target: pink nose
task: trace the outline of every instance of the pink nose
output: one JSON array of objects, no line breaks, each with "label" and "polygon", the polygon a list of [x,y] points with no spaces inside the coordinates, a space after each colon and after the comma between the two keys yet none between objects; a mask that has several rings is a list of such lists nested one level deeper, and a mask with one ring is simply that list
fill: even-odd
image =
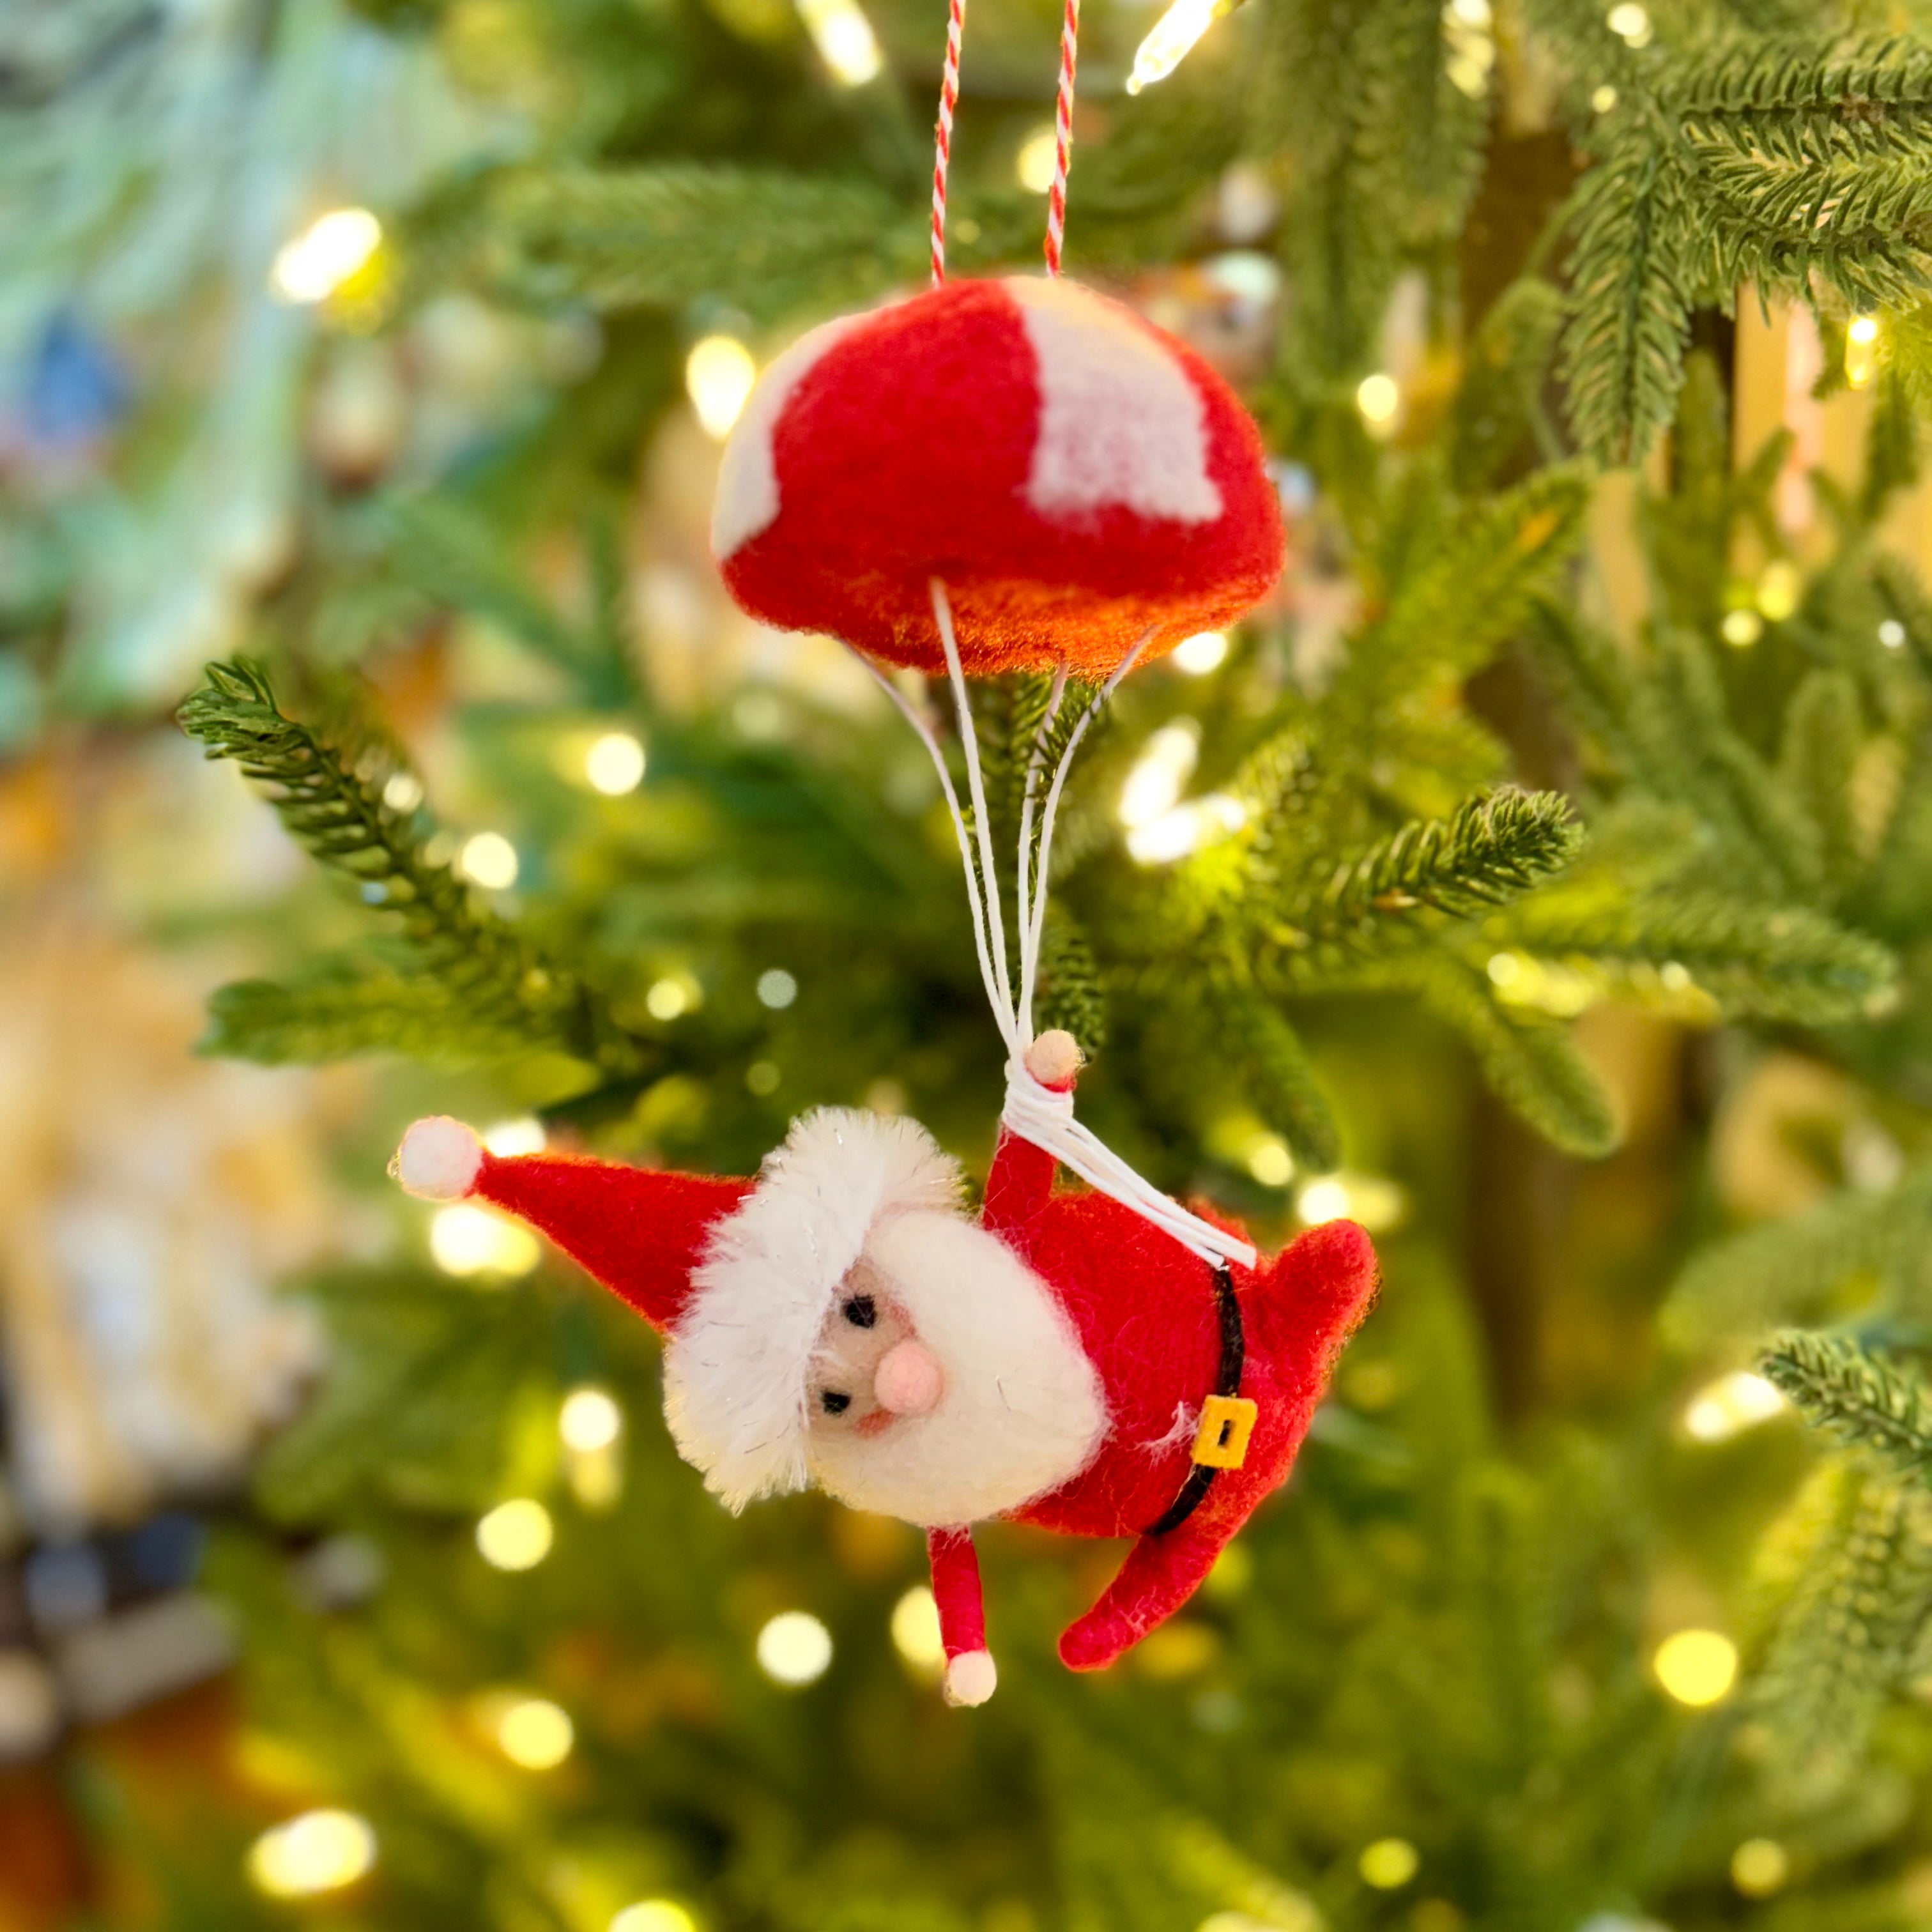
[{"label": "pink nose", "polygon": [[943,1376],[939,1364],[931,1352],[916,1341],[909,1340],[897,1343],[880,1359],[875,1374],[874,1395],[881,1408],[898,1415],[918,1415],[929,1411],[938,1401],[943,1388]]}]

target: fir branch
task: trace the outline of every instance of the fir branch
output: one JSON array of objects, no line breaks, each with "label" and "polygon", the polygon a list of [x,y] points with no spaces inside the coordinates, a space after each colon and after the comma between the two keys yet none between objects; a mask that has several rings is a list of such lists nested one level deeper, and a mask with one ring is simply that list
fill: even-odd
[{"label": "fir branch", "polygon": [[1570,424],[1580,444],[1602,461],[1621,466],[1638,460],[1654,433],[1670,420],[1682,371],[1694,285],[1684,244],[1694,227],[1685,165],[1666,127],[1646,102],[1637,99],[1619,106],[1598,136],[1600,158],[1580,183],[1575,201],[1569,320],[1563,338],[1561,365]]},{"label": "fir branch", "polygon": [[1799,1215],[1744,1232],[1700,1250],[1674,1283],[1661,1318],[1666,1337],[1682,1346],[1701,1346],[1738,1332],[1821,1318],[1830,1311],[1834,1294],[1848,1282],[1864,1275],[1894,1280],[1932,1240],[1932,1172],[1916,1169],[1884,1192],[1839,1192]]},{"label": "fir branch", "polygon": [[430,860],[418,812],[393,807],[384,797],[381,767],[366,772],[351,767],[333,744],[278,710],[269,680],[260,666],[240,661],[207,667],[208,684],[182,706],[178,722],[210,758],[235,760],[246,776],[266,786],[286,831],[320,862],[354,882],[364,902],[394,915],[431,974],[485,1027],[514,1030],[529,1040],[556,1044],[612,1073],[634,1073],[657,1054],[654,1046],[622,1030],[578,979],[544,955],[507,920],[479,905],[451,866]]},{"label": "fir branch", "polygon": [[1882,1705],[1911,1666],[1932,1601],[1932,1504],[1918,1484],[1852,1461],[1822,1468],[1767,1546],[1765,1582],[1783,1582],[1786,1598],[1760,1671],[1748,1694],[1750,1714],[1771,1732],[1770,1783],[1784,1802],[1810,1805],[1856,1772]]},{"label": "fir branch", "polygon": [[1846,46],[1832,41],[1742,43],[1690,64],[1675,86],[1672,95],[1688,134],[1794,166],[1874,158],[1906,159],[1921,154],[1932,133],[1932,50],[1902,38]]},{"label": "fir branch", "polygon": [[1336,684],[1335,698],[1378,712],[1398,694],[1412,697],[1415,685],[1477,671],[1522,626],[1534,604],[1581,538],[1592,485],[1581,465],[1567,465],[1540,471],[1515,488],[1440,520],[1430,506],[1421,505],[1402,550],[1384,556],[1382,571],[1390,586],[1386,613],[1360,638]]},{"label": "fir branch", "polygon": [[1642,891],[1633,896],[1602,893],[1590,879],[1580,881],[1574,897],[1566,886],[1514,910],[1499,937],[1533,952],[1615,973],[1640,966],[1652,971],[1684,971],[1728,1013],[1822,1027],[1860,1018],[1894,982],[1898,963],[1885,946],[1808,908],[1745,899],[1718,890],[1677,888]]},{"label": "fir branch", "polygon": [[673,308],[700,298],[728,302],[757,319],[838,308],[912,274],[923,248],[923,226],[908,210],[864,181],[675,163],[621,170],[531,167],[508,172],[493,185],[488,268],[515,293],[553,304],[576,300],[603,309],[642,306]]},{"label": "fir branch", "polygon": [[1932,1485],[1932,1397],[1922,1382],[1881,1357],[1868,1352],[1849,1336],[1791,1330],[1774,1338],[1760,1360],[1761,1370],[1814,1426],[1826,1429],[1849,1444],[1876,1449],[1903,1472]]},{"label": "fir branch", "polygon": [[1855,766],[1862,744],[1858,692],[1850,676],[1841,671],[1818,670],[1802,681],[1787,706],[1779,767],[1780,782],[1816,828],[1821,880],[1828,899],[1838,898],[1852,878],[1858,860],[1852,790]]},{"label": "fir branch", "polygon": [[1888,616],[1901,626],[1909,647],[1922,676],[1932,680],[1932,604],[1910,563],[1888,550],[1873,554],[1870,565],[1872,586]]},{"label": "fir branch", "polygon": [[1209,1000],[1222,1048],[1240,1072],[1250,1101],[1268,1126],[1282,1136],[1302,1170],[1327,1173],[1340,1166],[1342,1152],[1339,1129],[1298,1035],[1284,1016],[1249,982],[1216,974],[1209,981]]},{"label": "fir branch", "polygon": [[1527,277],[1509,286],[1490,307],[1472,342],[1448,422],[1448,472],[1454,487],[1466,494],[1492,486],[1531,436],[1546,448],[1554,440],[1543,412],[1540,395],[1562,331],[1563,298],[1551,284]]},{"label": "fir branch", "polygon": [[1090,1056],[1106,1043],[1108,1011],[1100,970],[1083,928],[1058,904],[1051,904],[1042,935],[1037,985],[1036,1025],[1039,1031],[1058,1027],[1072,1034],[1084,1052]]},{"label": "fir branch", "polygon": [[498,1060],[530,1048],[529,1029],[495,1022],[434,976],[382,975],[372,977],[334,976],[287,984],[258,980],[233,982],[218,988],[208,999],[208,1025],[196,1046],[197,1052],[269,1064],[322,1064],[371,1052],[396,1052],[430,1064],[460,1066]]},{"label": "fir branch", "polygon": [[1507,1016],[1491,998],[1488,984],[1477,974],[1447,960],[1434,963],[1418,988],[1424,1004],[1456,1029],[1474,1052],[1490,1084],[1523,1119],[1559,1148],[1585,1157],[1598,1157],[1614,1148],[1620,1132],[1607,1094],[1564,1028],[1544,1021]]},{"label": "fir branch", "polygon": [[1454,918],[1468,917],[1514,898],[1566,868],[1582,845],[1583,834],[1563,797],[1554,793],[1529,794],[1511,788],[1465,801],[1449,820],[1413,820],[1358,854],[1342,860],[1319,896],[1282,908],[1286,916],[1315,938],[1355,933],[1382,919],[1425,909]]},{"label": "fir branch", "polygon": [[[395,503],[388,512],[392,561],[400,574],[430,597],[492,623],[573,677],[596,701],[613,704],[636,696],[635,680],[621,632],[614,630],[608,595],[600,604],[594,624],[581,628],[566,621],[503,557],[500,545],[484,530],[440,498],[427,498]],[[590,544],[594,572],[600,542],[593,531]]]}]

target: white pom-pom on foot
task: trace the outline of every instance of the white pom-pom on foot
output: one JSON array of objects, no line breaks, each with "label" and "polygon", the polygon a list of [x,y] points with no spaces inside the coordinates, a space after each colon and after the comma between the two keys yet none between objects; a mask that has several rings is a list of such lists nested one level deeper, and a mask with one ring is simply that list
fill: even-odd
[{"label": "white pom-pom on foot", "polygon": [[425,1200],[450,1202],[464,1198],[472,1188],[482,1164],[482,1147],[477,1136],[466,1125],[450,1117],[440,1116],[418,1120],[406,1130],[390,1171],[408,1195]]},{"label": "white pom-pom on foot", "polygon": [[944,1690],[946,1702],[957,1706],[976,1706],[985,1703],[994,1693],[998,1679],[994,1660],[988,1652],[981,1649],[960,1653],[948,1660],[944,1676]]}]

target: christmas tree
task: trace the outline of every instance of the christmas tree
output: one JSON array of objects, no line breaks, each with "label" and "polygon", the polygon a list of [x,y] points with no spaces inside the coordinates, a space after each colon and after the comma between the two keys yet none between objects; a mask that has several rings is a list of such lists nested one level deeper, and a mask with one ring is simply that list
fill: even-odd
[{"label": "christmas tree", "polygon": [[[1,1308],[8,1461],[0,1530],[0,1926],[488,1925],[510,1932],[1904,1932],[1932,1921],[1932,1422],[1923,1283],[1932,1201],[1932,495],[1917,450],[1932,391],[1932,22],[1916,4],[1375,0],[1090,6],[1081,22],[1064,263],[1207,356],[1253,410],[1288,526],[1288,571],[1259,610],[1128,678],[1096,715],[1061,802],[1040,1010],[1085,1050],[1082,1115],[1159,1187],[1239,1215],[1267,1247],[1343,1216],[1375,1235],[1384,1284],[1294,1469],[1180,1613],[1105,1673],[1070,1675],[1053,1650],[1118,1552],[998,1526],[982,1540],[1002,1684],[983,1709],[950,1710],[918,1534],[812,1496],[726,1514],[667,1438],[651,1331],[510,1220],[398,1198],[382,1170],[412,1118],[473,1118],[500,1156],[545,1147],[743,1176],[815,1105],[914,1117],[983,1179],[1004,1078],[940,785],[904,720],[836,640],[764,631],[733,609],[706,545],[718,450],[760,368],[810,326],[916,290],[926,278],[944,10],[892,0],[244,0],[200,9],[67,0],[9,29],[0,656]],[[1057,9],[975,0],[951,119],[946,273],[1034,274],[1056,184]],[[1051,681],[1020,672],[974,687],[987,821],[1012,850]]]}]

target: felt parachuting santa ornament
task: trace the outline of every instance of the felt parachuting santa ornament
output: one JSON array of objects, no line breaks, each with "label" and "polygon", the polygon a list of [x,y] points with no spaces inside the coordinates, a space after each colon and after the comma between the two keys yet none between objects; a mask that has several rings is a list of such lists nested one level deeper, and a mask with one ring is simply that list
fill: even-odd
[{"label": "felt parachuting santa ornament", "polygon": [[[958,1168],[914,1122],[831,1108],[803,1116],[754,1180],[666,1174],[562,1155],[495,1157],[453,1120],[420,1120],[405,1136],[394,1169],[406,1190],[426,1199],[488,1201],[536,1226],[664,1334],[665,1415],[680,1451],[731,1508],[814,1482],[856,1508],[898,1516],[926,1530],[952,1702],[980,1703],[994,1688],[970,1526],[996,1516],[1080,1535],[1136,1538],[1118,1574],[1060,1643],[1070,1667],[1102,1667],[1181,1606],[1257,1504],[1285,1480],[1337,1353],[1374,1295],[1376,1262],[1366,1234],[1346,1221],[1316,1227],[1267,1262],[1232,1224],[1196,1214],[1155,1189],[1073,1118],[1076,1042],[1032,1028],[1054,817],[1072,757],[1097,708],[1136,663],[1251,607],[1279,574],[1283,535],[1258,434],[1232,393],[1196,356],[1122,307],[1058,280],[1076,18],[1070,0],[1062,45],[1058,176],[1049,202],[1047,280],[943,283],[943,207],[963,0],[953,0],[935,179],[932,291],[808,334],[764,372],[724,449],[712,536],[724,580],[746,610],[780,626],[833,632],[872,659],[948,676],[974,809],[971,830],[928,722],[882,673],[879,680],[926,744],[955,821],[984,986],[1010,1057],[1000,1133],[979,1216],[963,1211]],[[1054,688],[1024,788],[1013,903],[1019,980],[1014,985],[965,676],[1023,666],[1052,668]],[[1073,671],[1101,681],[1048,776],[1044,746]],[[1057,1166],[1088,1184],[1057,1190]]]},{"label": "felt parachuting santa ornament", "polygon": [[[854,1508],[900,1516],[926,1528],[952,1702],[978,1704],[994,1688],[970,1526],[998,1516],[1077,1535],[1136,1538],[1113,1582],[1060,1640],[1062,1660],[1077,1670],[1104,1666],[1182,1605],[1258,1504],[1285,1479],[1338,1352],[1374,1294],[1376,1263],[1366,1235],[1345,1220],[1313,1228],[1270,1262],[1211,1267],[1138,1212],[1098,1191],[1056,1191],[1052,1155],[1010,1126],[1002,1132],[977,1220],[962,1212],[957,1166],[911,1120],[829,1108],[802,1118],[755,1180],[658,1172],[559,1154],[496,1157],[454,1120],[419,1120],[404,1138],[396,1167],[404,1187],[425,1199],[488,1201],[535,1226],[665,1334],[664,1413],[680,1451],[730,1508],[815,1483]],[[1064,1033],[1036,1040],[1030,1061],[1048,1091],[1068,1092],[1078,1050]]]}]

